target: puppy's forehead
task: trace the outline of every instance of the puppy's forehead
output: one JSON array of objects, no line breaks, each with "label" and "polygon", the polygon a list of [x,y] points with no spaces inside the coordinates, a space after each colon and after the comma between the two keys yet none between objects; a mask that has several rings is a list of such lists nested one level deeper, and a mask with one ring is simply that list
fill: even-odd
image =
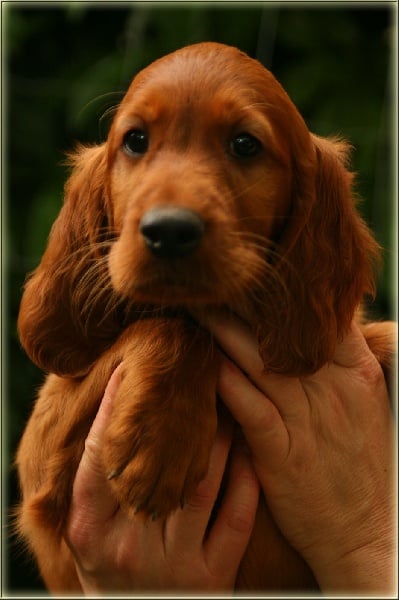
[{"label": "puppy's forehead", "polygon": [[121,105],[126,111],[130,105],[134,107],[146,107],[150,116],[152,106],[154,114],[164,106],[174,104],[180,110],[190,106],[200,108],[212,106],[215,111],[219,106],[221,110],[244,110],[251,105],[281,105],[282,96],[280,87],[273,75],[257,62],[235,48],[210,43],[191,46],[161,58],[139,73],[133,81]]}]

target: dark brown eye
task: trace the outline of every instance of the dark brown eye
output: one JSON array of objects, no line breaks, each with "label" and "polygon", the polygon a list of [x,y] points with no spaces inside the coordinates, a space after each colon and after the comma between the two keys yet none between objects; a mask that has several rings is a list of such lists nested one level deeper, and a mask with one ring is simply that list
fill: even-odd
[{"label": "dark brown eye", "polygon": [[141,155],[145,153],[148,149],[149,142],[147,134],[145,131],[138,129],[133,129],[125,134],[123,141],[123,147],[129,154],[134,155]]},{"label": "dark brown eye", "polygon": [[262,146],[258,139],[248,133],[244,132],[239,134],[231,140],[230,145],[230,150],[233,156],[240,158],[247,158],[255,156],[262,150]]}]

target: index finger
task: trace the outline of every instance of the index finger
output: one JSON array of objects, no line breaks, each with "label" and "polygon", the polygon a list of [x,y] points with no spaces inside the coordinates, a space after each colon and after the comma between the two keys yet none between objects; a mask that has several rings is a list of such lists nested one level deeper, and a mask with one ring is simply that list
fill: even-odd
[{"label": "index finger", "polygon": [[[207,326],[213,334],[224,351],[262,394],[266,395],[272,402],[284,419],[304,420],[309,411],[308,401],[305,395],[299,378],[270,373],[266,373],[262,359],[259,353],[257,340],[248,326],[237,318],[218,314],[216,318],[211,316],[207,318]],[[243,410],[250,415],[244,403]],[[263,404],[262,399],[258,399]]]},{"label": "index finger", "polygon": [[259,353],[257,344],[254,335],[246,324],[237,318],[222,314],[215,316],[207,316],[206,325],[226,353],[236,364],[240,366],[240,369],[254,381],[256,381],[264,374],[264,365]]}]

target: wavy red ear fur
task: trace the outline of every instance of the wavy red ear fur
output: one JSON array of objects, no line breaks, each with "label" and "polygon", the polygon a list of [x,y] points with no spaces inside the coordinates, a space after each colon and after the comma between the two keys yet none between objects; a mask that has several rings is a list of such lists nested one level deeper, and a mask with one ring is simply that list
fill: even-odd
[{"label": "wavy red ear fur", "polygon": [[118,328],[115,312],[111,310],[113,290],[109,284],[105,258],[101,261],[106,245],[106,234],[109,230],[106,208],[106,144],[93,147],[81,147],[71,157],[72,173],[66,184],[64,204],[51,230],[47,247],[40,264],[27,281],[21,303],[18,321],[18,328],[21,342],[33,362],[46,371],[72,376],[83,375],[98,355],[115,337]]},{"label": "wavy red ear fur", "polygon": [[278,301],[268,312],[259,328],[260,349],[266,369],[287,374],[298,375],[314,372],[332,358],[336,342],[347,330],[357,307],[365,294],[374,294],[374,263],[379,254],[379,247],[356,209],[354,194],[352,190],[353,176],[347,169],[349,147],[345,142],[333,139],[325,139],[311,135],[316,159],[313,169],[309,169],[309,158],[302,157],[303,164],[296,164],[293,198],[293,211],[281,236],[275,268],[284,293],[279,294]]}]

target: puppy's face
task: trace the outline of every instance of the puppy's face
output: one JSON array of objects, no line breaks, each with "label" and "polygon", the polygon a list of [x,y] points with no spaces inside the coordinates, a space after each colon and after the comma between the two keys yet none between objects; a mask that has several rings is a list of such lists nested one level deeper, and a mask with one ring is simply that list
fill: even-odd
[{"label": "puppy's face", "polygon": [[181,50],[154,63],[138,75],[131,85],[118,111],[108,139],[108,162],[113,224],[116,236],[110,255],[109,264],[112,282],[118,293],[135,301],[172,305],[234,304],[237,299],[260,284],[272,251],[273,243],[283,229],[291,209],[291,190],[293,183],[292,130],[299,131],[305,148],[310,139],[304,124],[285,93],[270,73],[259,64],[235,49],[212,44],[202,44]]},{"label": "puppy's face", "polygon": [[353,175],[348,169],[348,145],[343,140],[318,138],[310,133],[285,91],[265,68],[234,48],[212,43],[187,47],[152,64],[136,77],[118,110],[107,142],[98,147],[79,148],[71,160],[74,168],[66,186],[64,204],[51,233],[45,256],[25,287],[18,324],[21,340],[31,357],[41,368],[63,375],[81,375],[118,336],[123,325],[144,305],[195,309],[196,314],[208,306],[225,306],[246,320],[257,335],[261,356],[270,371],[293,374],[312,373],[333,357],[336,341],[346,332],[361,299],[375,290],[373,262],[379,254],[378,246],[357,211],[352,186]]}]

